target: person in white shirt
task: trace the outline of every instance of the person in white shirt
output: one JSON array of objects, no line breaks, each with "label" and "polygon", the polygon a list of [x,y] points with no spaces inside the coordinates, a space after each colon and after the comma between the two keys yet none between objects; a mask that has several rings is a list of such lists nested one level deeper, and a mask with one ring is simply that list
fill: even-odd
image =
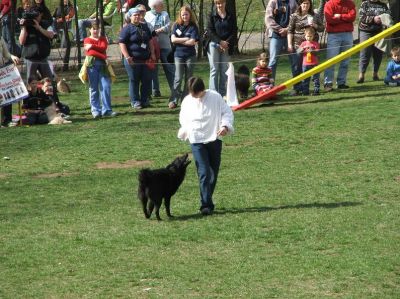
[{"label": "person in white shirt", "polygon": [[233,124],[234,120],[232,111],[223,99],[220,94],[215,91],[210,90],[206,90],[203,80],[198,77],[191,77],[187,82],[189,94],[184,99],[182,103],[179,119],[181,127],[178,133],[178,138],[190,141],[192,152],[195,162],[199,179],[200,191],[200,210],[203,215],[211,215],[214,209],[214,204],[212,199],[218,176],[221,159],[222,144],[221,137],[234,132]]}]

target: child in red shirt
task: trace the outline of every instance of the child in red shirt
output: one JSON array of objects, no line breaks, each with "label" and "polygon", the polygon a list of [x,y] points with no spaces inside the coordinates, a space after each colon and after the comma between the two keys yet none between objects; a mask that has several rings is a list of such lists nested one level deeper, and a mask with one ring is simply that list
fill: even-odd
[{"label": "child in red shirt", "polygon": [[272,77],[272,70],[268,65],[268,57],[266,53],[261,53],[258,58],[257,61],[257,66],[253,68],[252,73],[252,86],[255,91],[257,95],[264,93],[273,88],[274,84],[274,80]]},{"label": "child in red shirt", "polygon": [[[302,69],[303,73],[313,68],[318,65],[318,58],[316,54],[319,51],[320,47],[318,42],[314,41],[315,29],[311,27],[305,28],[305,41],[301,43],[298,49],[298,52],[303,54]],[[320,77],[319,73],[313,75],[312,79],[314,83],[314,91],[312,95],[320,95]],[[302,86],[302,91],[303,95],[309,95],[310,93],[309,89],[310,81],[310,77],[309,77],[303,81]]]}]

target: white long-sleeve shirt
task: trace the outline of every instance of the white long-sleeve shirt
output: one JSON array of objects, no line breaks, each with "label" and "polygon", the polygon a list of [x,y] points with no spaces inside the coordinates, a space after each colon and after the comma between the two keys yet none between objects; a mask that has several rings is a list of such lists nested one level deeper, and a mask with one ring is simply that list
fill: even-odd
[{"label": "white long-sleeve shirt", "polygon": [[219,93],[211,90],[206,90],[205,95],[201,98],[195,98],[189,94],[183,100],[181,107],[179,119],[181,126],[178,133],[178,138],[185,140],[189,140],[190,143],[207,143],[215,141],[218,137],[217,132],[225,126],[228,130],[229,135],[234,132],[233,124],[234,120],[233,112],[223,99]]}]

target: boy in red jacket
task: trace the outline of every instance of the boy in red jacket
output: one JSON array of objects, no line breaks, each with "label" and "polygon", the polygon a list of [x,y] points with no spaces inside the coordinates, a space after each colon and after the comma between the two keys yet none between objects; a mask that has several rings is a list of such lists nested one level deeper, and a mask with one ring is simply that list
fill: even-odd
[{"label": "boy in red jacket", "polygon": [[[326,30],[328,34],[327,47],[327,59],[334,57],[347,50],[353,46],[353,30],[354,28],[353,23],[356,17],[356,10],[354,2],[351,0],[329,0],[324,7],[324,13],[326,21]],[[350,87],[346,85],[348,66],[351,59],[345,59],[340,63],[336,81],[338,89],[346,89]],[[333,91],[334,66],[333,66],[325,70],[324,81],[325,91]]]}]

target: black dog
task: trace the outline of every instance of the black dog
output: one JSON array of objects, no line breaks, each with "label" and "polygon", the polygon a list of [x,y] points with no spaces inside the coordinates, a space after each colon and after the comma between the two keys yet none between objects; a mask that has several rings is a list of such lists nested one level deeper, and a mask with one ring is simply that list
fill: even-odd
[{"label": "black dog", "polygon": [[138,197],[141,202],[146,219],[150,217],[155,206],[155,213],[158,220],[162,220],[159,215],[159,210],[162,203],[162,198],[166,199],[164,200],[167,216],[172,217],[170,210],[170,203],[171,197],[175,194],[185,177],[187,167],[191,162],[188,158],[188,154],[178,157],[170,164],[165,168],[157,169],[153,170],[149,169],[143,169],[139,172],[138,181],[139,179]]},{"label": "black dog", "polygon": [[250,72],[249,68],[245,65],[241,65],[238,69],[236,74],[235,75],[235,82],[236,88],[239,94],[239,98],[242,99],[247,99],[248,97],[248,92],[250,85]]}]

